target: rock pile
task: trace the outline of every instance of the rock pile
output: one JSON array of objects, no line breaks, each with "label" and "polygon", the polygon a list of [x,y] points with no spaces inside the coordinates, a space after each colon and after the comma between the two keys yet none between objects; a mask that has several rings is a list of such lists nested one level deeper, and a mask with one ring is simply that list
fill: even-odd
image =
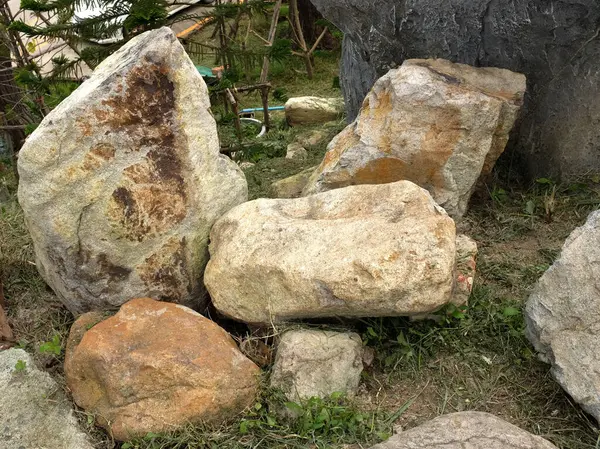
[{"label": "rock pile", "polygon": [[[427,316],[449,304],[462,305],[469,300],[476,268],[477,244],[457,231],[453,217],[460,219],[479,180],[488,174],[505,147],[523,101],[525,77],[502,69],[468,67],[443,60],[410,60],[379,79],[367,97],[357,120],[333,140],[320,167],[274,185],[277,195],[289,198],[247,201],[247,185],[238,166],[221,156],[205,84],[171,31],[162,28],[137,37],[101,64],[88,81],[49,115],[29,139],[21,154],[19,197],[33,238],[39,271],[73,314],[91,311],[79,317],[71,329],[65,359],[66,381],[76,403],[88,412],[117,440],[175,430],[189,423],[216,422],[231,418],[254,403],[259,387],[260,368],[244,355],[224,329],[185,305],[203,311],[206,287],[218,312],[239,321],[262,326],[300,319],[351,317]],[[529,303],[529,335],[539,351],[553,364],[556,377],[585,408],[598,417],[598,378],[572,370],[574,357],[580,357],[596,372],[595,317],[584,304],[594,293],[595,265],[582,269],[583,261],[598,262],[586,247],[598,247],[599,213],[567,242],[561,260],[544,277]],[[355,395],[362,373],[364,350],[358,334],[298,328],[281,335],[270,382],[294,402],[339,392]],[[378,449],[474,446],[478,448],[551,449],[552,444],[482,412],[446,415],[384,442]],[[285,113],[290,124],[331,121],[340,115],[340,102],[306,98],[289,100]],[[289,159],[303,158],[324,136],[312,134],[288,148]],[[104,311],[121,307],[113,317]]]},{"label": "rock pile", "polygon": [[254,402],[257,393],[259,368],[242,354],[227,332],[208,319],[184,306],[144,298],[132,300],[122,306],[117,314],[104,320],[93,312],[81,316],[72,327],[65,359],[65,372],[67,383],[77,404],[97,417],[97,423],[108,430],[117,439],[122,441],[152,432],[172,431],[189,423],[220,422],[236,415]]},{"label": "rock pile", "polygon": [[565,243],[559,258],[540,279],[527,303],[526,311],[527,335],[539,354],[541,359],[552,365],[552,374],[557,381],[583,408],[600,422],[600,346],[598,342],[600,338],[600,211],[596,211],[589,216],[585,225],[573,231]]},{"label": "rock pile", "polygon": [[216,124],[211,114],[207,88],[185,51],[171,30],[164,28],[137,36],[100,65],[92,76],[46,117],[22,148],[19,158],[19,198],[35,247],[37,267],[45,280],[73,313],[114,308],[135,297],[148,296],[201,308],[205,305],[202,273],[208,257],[207,240],[212,223],[227,210],[247,199],[247,185],[243,174],[232,161],[220,155]]},{"label": "rock pile", "polygon": [[506,70],[490,68],[475,68],[442,60],[408,60],[398,69],[390,71],[378,80],[366,98],[357,119],[332,141],[322,163],[312,176],[304,190],[305,195],[356,184],[377,184],[405,180],[411,181],[428,190],[436,201],[453,217],[461,217],[466,211],[470,197],[480,177],[488,175],[505,147],[523,101],[526,85],[524,76]]}]

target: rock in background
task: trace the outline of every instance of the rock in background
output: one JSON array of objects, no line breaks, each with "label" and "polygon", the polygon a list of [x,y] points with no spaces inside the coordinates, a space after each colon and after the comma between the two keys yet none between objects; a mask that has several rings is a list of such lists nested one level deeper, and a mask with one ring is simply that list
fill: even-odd
[{"label": "rock in background", "polygon": [[61,389],[49,374],[37,368],[32,357],[22,349],[10,349],[0,352],[0,449],[36,448],[53,449],[93,449],[86,435],[80,429],[70,404],[66,399]]},{"label": "rock in background", "polygon": [[72,312],[114,308],[134,297],[148,296],[198,307],[203,305],[202,272],[208,258],[207,241],[209,230],[215,220],[226,211],[247,199],[247,186],[243,173],[228,159],[220,155],[215,121],[210,112],[206,85],[171,30],[163,28],[136,37],[100,65],[89,79],[48,115],[27,141],[20,153],[18,169],[20,174],[19,197],[34,244],[38,268],[42,276]]},{"label": "rock in background", "polygon": [[527,336],[539,353],[541,359],[552,364],[552,373],[557,381],[583,408],[600,422],[600,225],[600,211],[596,211],[589,216],[585,225],[575,230],[564,244],[560,257],[540,279],[528,301],[526,308]]},{"label": "rock in background", "polygon": [[220,424],[225,420],[235,416],[254,403],[258,385],[260,369],[242,354],[226,331],[203,316],[184,306],[142,298],[125,303],[116,315],[98,323],[98,314],[93,312],[81,316],[72,327],[65,356],[65,372],[67,383],[77,404],[97,417],[97,423],[105,428],[117,439],[121,441],[151,433],[171,431],[191,423],[210,422]]},{"label": "rock in background", "polygon": [[244,322],[265,324],[292,319],[340,316],[353,317],[415,315],[432,312],[451,301],[455,274],[455,223],[433,200],[427,191],[407,181],[388,184],[353,186],[297,199],[259,199],[236,207],[218,221],[211,231],[210,260],[205,273],[205,282],[215,306],[223,314]]},{"label": "rock in background", "polygon": [[600,119],[600,102],[595,101],[600,80],[600,40],[597,33],[600,20],[600,3],[596,0],[568,0],[557,2],[542,0],[450,0],[442,3],[437,0],[311,0],[321,13],[345,33],[341,78],[349,119],[354,120],[365,96],[377,78],[411,58],[442,58],[469,65],[500,67],[525,74],[529,82],[529,95],[526,102],[526,110],[514,144],[525,160],[525,167],[532,176],[547,175],[574,178],[591,171],[600,171],[600,134],[597,124]]},{"label": "rock in background", "polygon": [[303,329],[284,332],[278,345],[276,357],[271,376],[271,387],[281,389],[289,400],[298,401],[315,397],[325,398],[336,392],[343,393],[350,397],[354,396],[358,388],[363,367],[363,346],[359,335],[355,333],[346,333],[318,330]]},{"label": "rock in background", "polygon": [[315,166],[309,168],[289,177],[273,182],[270,187],[270,194],[276,198],[296,198],[300,197],[305,186],[317,167]]},{"label": "rock in background", "polygon": [[475,68],[442,60],[408,60],[398,69],[392,70],[378,80],[367,96],[357,119],[330,142],[325,158],[304,189],[305,195],[355,184],[377,184],[402,180],[409,180],[428,190],[436,201],[454,218],[461,217],[466,211],[470,197],[480,177],[488,175],[505,147],[523,101],[526,85],[525,76],[505,70],[490,68]]},{"label": "rock in background", "polygon": [[460,412],[441,416],[420,426],[398,434],[383,443],[373,446],[372,449],[493,449],[557,449],[554,445],[542,438],[534,435],[488,413],[476,412]]},{"label": "rock in background", "polygon": [[331,98],[309,97],[300,97],[290,98],[285,105],[285,114],[287,122],[291,126],[314,124],[320,124],[339,119],[343,116],[344,104],[342,98]]}]

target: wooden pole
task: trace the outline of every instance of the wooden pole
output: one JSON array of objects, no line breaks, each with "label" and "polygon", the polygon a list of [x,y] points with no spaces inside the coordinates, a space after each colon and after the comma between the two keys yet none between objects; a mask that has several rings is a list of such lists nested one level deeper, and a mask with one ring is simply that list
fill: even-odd
[{"label": "wooden pole", "polygon": [[242,140],[242,132],[240,120],[239,115],[238,103],[235,97],[228,87],[225,92],[228,99],[231,105],[234,115],[235,115],[234,119],[234,123],[238,140],[241,144]]},{"label": "wooden pole", "polygon": [[307,73],[308,78],[311,79],[313,78],[313,69],[311,57],[311,53],[309,50],[305,40],[300,21],[297,0],[289,0],[289,5],[292,25],[296,38],[298,44],[302,51],[302,55],[305,62]]},{"label": "wooden pole", "polygon": [[[282,4],[282,0],[277,0],[274,6],[273,15],[268,37],[268,45],[269,47],[273,45],[276,35],[278,21]],[[263,122],[266,129],[269,130],[270,126],[270,120],[268,108],[268,98],[270,87],[261,87],[261,96],[263,107]],[[261,84],[267,84],[270,65],[269,57],[265,55],[261,72],[260,81]]]}]

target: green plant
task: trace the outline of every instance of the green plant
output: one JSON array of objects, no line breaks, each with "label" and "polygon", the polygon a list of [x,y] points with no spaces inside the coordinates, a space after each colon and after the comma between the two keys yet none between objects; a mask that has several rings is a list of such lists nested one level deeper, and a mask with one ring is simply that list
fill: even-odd
[{"label": "green plant", "polygon": [[62,351],[62,348],[59,335],[55,334],[52,338],[52,340],[46,342],[40,345],[39,350],[42,353],[51,354],[59,357]]},{"label": "green plant", "polygon": [[20,373],[24,372],[26,370],[27,366],[26,362],[22,360],[18,360],[14,368],[15,372]]}]

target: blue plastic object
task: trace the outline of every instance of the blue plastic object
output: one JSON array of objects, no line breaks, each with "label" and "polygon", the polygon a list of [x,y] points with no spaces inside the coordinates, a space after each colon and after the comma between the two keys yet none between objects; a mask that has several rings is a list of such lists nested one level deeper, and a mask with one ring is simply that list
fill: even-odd
[{"label": "blue plastic object", "polygon": [[[248,108],[244,109],[239,113],[245,113],[260,112],[264,110],[262,107],[258,107],[260,108]],[[284,106],[273,106],[268,108],[269,111],[280,111],[285,109]]]}]

